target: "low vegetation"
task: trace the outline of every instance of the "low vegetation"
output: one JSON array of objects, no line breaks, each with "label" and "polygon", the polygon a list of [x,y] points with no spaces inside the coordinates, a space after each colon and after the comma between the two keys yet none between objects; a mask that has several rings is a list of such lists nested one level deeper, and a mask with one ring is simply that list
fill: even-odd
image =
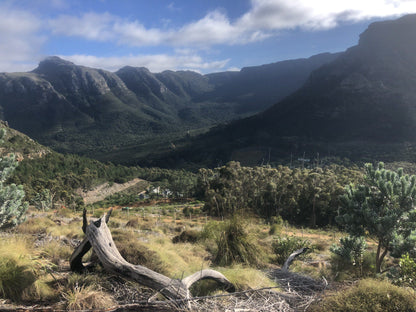
[{"label": "low vegetation", "polygon": [[344,312],[371,312],[416,311],[416,302],[415,298],[416,294],[413,290],[398,287],[393,285],[387,281],[383,281],[371,279],[366,279],[361,281],[360,281],[355,285],[343,291],[328,296],[311,309],[311,311]]},{"label": "low vegetation", "polygon": [[[233,162],[216,169],[201,169],[198,174],[181,171],[134,168],[125,171],[124,167],[108,164],[104,166],[93,161],[76,175],[80,180],[72,186],[82,187],[83,179],[93,172],[92,184],[110,178],[105,169],[114,170],[112,182],[118,176],[148,178],[152,188],[168,190],[165,195],[147,193],[148,198],[140,198],[135,194],[114,196],[101,203],[87,207],[90,215],[97,218],[102,216],[110,205],[115,207],[109,225],[116,245],[122,256],[131,264],[140,264],[171,278],[179,279],[205,268],[212,268],[222,273],[241,291],[266,288],[288,308],[295,308],[307,304],[313,312],[325,306],[324,311],[344,311],[340,306],[351,307],[351,311],[373,311],[369,307],[386,296],[401,302],[397,311],[413,311],[412,302],[407,299],[413,297],[415,259],[412,244],[415,233],[411,230],[412,210],[398,213],[402,207],[413,207],[413,197],[405,196],[407,201],[401,199],[399,189],[408,194],[413,194],[414,178],[399,171],[385,170],[380,163],[376,170],[368,167],[365,175],[357,168],[334,166],[324,168],[302,169],[259,167],[249,168]],[[68,273],[68,259],[82,238],[80,205],[68,208],[52,187],[42,189],[47,178],[39,184],[28,182],[29,172],[38,172],[33,181],[42,181],[40,170],[55,170],[57,187],[61,187],[69,174],[64,167],[76,167],[78,157],[66,156],[60,159],[62,168],[40,161],[23,175],[28,199],[34,204],[25,215],[27,220],[3,233],[0,248],[0,297],[12,304],[32,304],[51,305],[57,309],[97,309],[146,300],[155,293],[150,289],[105,272],[98,266],[93,273],[85,274]],[[371,227],[362,232],[352,231],[352,225],[359,227],[359,222],[375,212],[378,202],[389,202],[383,209],[396,211],[400,224],[409,226],[392,229],[388,248],[380,244],[380,240]],[[193,296],[219,294],[213,282],[201,281],[191,288]],[[290,274],[280,272],[279,268],[293,251],[306,247],[307,251],[292,264]],[[362,201],[354,201],[352,194],[367,184],[371,175],[379,179]],[[364,217],[354,219],[346,226],[344,220],[350,206],[366,212]],[[295,290],[300,298],[292,302],[277,296]],[[323,280],[330,284],[329,295],[322,296]],[[357,294],[371,287],[367,302]],[[52,209],[48,208],[50,194],[54,194]],[[386,179],[389,186],[382,188],[381,179]],[[371,200],[386,195],[389,200]],[[226,306],[229,300],[224,296],[222,305]],[[342,296],[333,290],[344,289]],[[83,260],[95,257],[91,252]],[[346,192],[341,185],[351,185]],[[30,167],[22,163],[23,171]],[[371,277],[361,282],[349,282]],[[320,300],[319,306],[310,305]]]}]

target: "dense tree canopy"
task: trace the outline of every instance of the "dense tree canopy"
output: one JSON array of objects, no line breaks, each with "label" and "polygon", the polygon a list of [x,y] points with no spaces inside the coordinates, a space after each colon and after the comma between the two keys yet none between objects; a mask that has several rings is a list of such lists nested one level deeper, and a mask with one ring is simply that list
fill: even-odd
[{"label": "dense tree canopy", "polygon": [[[123,183],[135,178],[140,178],[152,182],[157,186],[169,189],[174,196],[181,196],[186,197],[192,195],[196,180],[196,175],[190,172],[183,170],[172,170],[157,168],[128,167],[109,163],[104,163],[84,157],[73,155],[65,155],[57,153],[51,153],[41,158],[35,159],[26,159],[22,161],[8,181],[17,184],[23,184],[26,194],[26,199],[37,204],[45,201],[45,198],[52,196],[53,202],[60,202],[70,206],[82,204],[81,198],[77,197],[74,192],[77,189],[89,190],[95,186],[104,183]],[[45,197],[44,191],[48,189],[49,195]]]},{"label": "dense tree canopy", "polygon": [[293,223],[315,226],[331,224],[336,216],[339,203],[339,197],[343,192],[345,183],[360,181],[361,175],[360,171],[339,166],[331,166],[323,168],[307,169],[294,169],[284,166],[280,166],[276,168],[264,167],[243,167],[237,162],[231,162],[224,166],[214,169],[200,169],[198,177],[197,192],[205,201],[205,209],[209,214],[219,216],[226,216],[243,211],[254,213],[268,219],[274,216],[280,216]]}]

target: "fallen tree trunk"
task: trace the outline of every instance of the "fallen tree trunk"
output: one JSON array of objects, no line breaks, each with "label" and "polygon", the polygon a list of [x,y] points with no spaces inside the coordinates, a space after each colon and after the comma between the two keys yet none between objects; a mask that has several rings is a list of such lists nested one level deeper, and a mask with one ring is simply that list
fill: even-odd
[{"label": "fallen tree trunk", "polygon": [[177,300],[190,298],[189,288],[195,283],[203,279],[212,279],[223,285],[228,292],[235,292],[235,287],[222,273],[210,269],[202,270],[191,275],[181,280],[172,279],[166,276],[151,270],[141,265],[134,265],[126,261],[119,252],[114,242],[107,224],[112,210],[104,217],[87,225],[86,211],[84,209],[83,220],[83,227],[86,237],[82,242],[75,250],[70,259],[71,270],[78,272],[86,270],[82,262],[82,258],[89,250],[92,247],[103,267],[107,271],[135,281],[143,285],[158,291],[169,299]]}]

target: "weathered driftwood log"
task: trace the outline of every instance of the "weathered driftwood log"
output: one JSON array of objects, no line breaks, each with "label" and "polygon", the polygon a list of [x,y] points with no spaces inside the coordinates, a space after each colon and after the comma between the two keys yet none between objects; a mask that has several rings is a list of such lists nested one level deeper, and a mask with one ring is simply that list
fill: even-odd
[{"label": "weathered driftwood log", "polygon": [[300,249],[299,249],[295,251],[291,254],[290,255],[285,262],[281,269],[283,271],[287,271],[289,270],[289,266],[291,265],[295,258],[302,254],[306,252],[309,248],[305,247]]},{"label": "weathered driftwood log", "polygon": [[117,274],[135,281],[145,286],[149,287],[158,291],[169,299],[186,299],[190,297],[189,289],[194,283],[204,279],[212,279],[223,285],[228,292],[234,292],[236,287],[223,275],[219,272],[208,269],[197,272],[181,280],[172,279],[140,265],[134,265],[126,261],[119,252],[114,242],[107,224],[112,210],[104,217],[87,225],[86,211],[84,209],[83,222],[83,227],[86,237],[82,242],[75,250],[70,259],[71,270],[78,272],[86,270],[82,262],[82,258],[88,250],[92,247],[103,267],[109,272]]}]

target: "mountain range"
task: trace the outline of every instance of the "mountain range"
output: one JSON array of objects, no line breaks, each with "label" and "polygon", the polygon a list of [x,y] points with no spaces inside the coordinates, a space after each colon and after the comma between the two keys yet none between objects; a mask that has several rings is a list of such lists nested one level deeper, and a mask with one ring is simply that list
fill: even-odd
[{"label": "mountain range", "polygon": [[79,153],[103,160],[111,160],[117,162],[134,162],[137,157],[145,157],[149,150],[170,150],[172,141],[190,134],[204,131],[218,122],[225,122],[258,113],[293,92],[303,84],[313,70],[337,58],[338,54],[327,53],[304,59],[285,61],[266,65],[244,68],[238,72],[224,72],[205,75],[189,71],[166,71],[159,73],[151,73],[148,69],[126,66],[114,73],[103,70],[79,66],[58,57],[49,57],[40,62],[39,66],[31,72],[19,73],[0,73],[0,118],[8,122],[11,127],[23,132],[41,143],[61,152]]},{"label": "mountain range", "polygon": [[358,45],[350,48],[334,60],[313,71],[303,86],[296,91],[259,114],[218,127],[191,142],[187,147],[164,158],[163,163],[194,163],[214,166],[232,159],[248,164],[289,161],[295,159],[304,159],[308,161],[320,157],[347,157],[353,161],[396,160],[416,161],[416,15],[408,15],[396,20],[372,23],[360,36]]},{"label": "mountain range", "polygon": [[416,15],[408,15],[398,19],[373,23],[360,36],[359,43],[342,53],[317,55],[306,59],[292,60],[245,68],[238,72],[224,72],[205,75],[189,71],[167,71],[152,74],[147,68],[125,67],[114,73],[103,70],[80,66],[56,57],[46,58],[33,72],[0,74],[0,116],[14,128],[59,151],[84,154],[101,160],[153,166],[186,166],[190,164],[213,166],[232,160],[238,160],[246,164],[279,163],[299,158],[305,160],[322,157],[347,157],[355,161],[378,160],[415,160],[416,142]]}]

